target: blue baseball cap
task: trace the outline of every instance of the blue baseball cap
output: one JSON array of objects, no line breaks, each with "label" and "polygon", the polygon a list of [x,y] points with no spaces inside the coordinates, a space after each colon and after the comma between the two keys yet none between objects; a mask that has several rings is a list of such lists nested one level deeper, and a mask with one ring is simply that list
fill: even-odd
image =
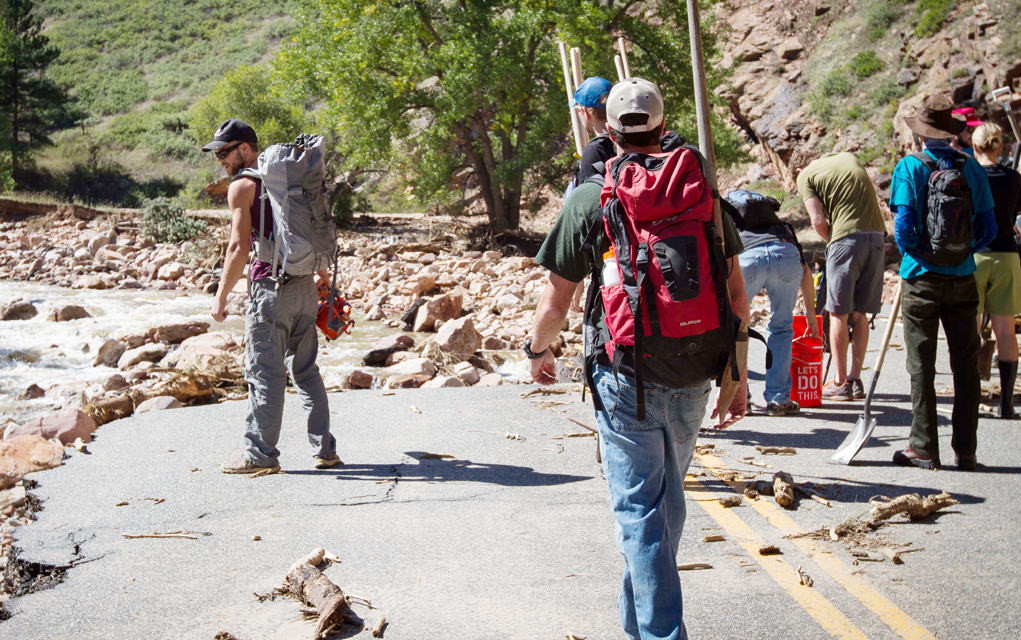
[{"label": "blue baseball cap", "polygon": [[602,77],[590,77],[583,81],[574,94],[571,106],[592,107],[605,106],[605,99],[601,104],[600,99],[608,96],[614,84]]}]

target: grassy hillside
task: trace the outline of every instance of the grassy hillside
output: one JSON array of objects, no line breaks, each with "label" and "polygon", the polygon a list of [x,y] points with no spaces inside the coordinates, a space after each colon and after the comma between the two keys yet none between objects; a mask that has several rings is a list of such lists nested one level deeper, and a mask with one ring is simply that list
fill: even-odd
[{"label": "grassy hillside", "polygon": [[173,2],[158,0],[39,0],[38,8],[46,18],[46,33],[62,53],[48,73],[74,95],[83,114],[76,126],[53,136],[55,145],[38,156],[37,188],[80,200],[137,204],[143,197],[162,194],[194,193],[216,170],[209,158],[198,152],[187,130],[187,111],[196,100],[205,95],[226,70],[268,60],[280,42],[296,28],[288,2],[270,3],[252,0],[189,0]]}]

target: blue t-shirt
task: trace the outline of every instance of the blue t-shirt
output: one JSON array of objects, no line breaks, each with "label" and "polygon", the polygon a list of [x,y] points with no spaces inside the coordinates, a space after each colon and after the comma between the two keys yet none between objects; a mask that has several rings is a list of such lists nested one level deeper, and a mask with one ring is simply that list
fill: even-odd
[{"label": "blue t-shirt", "polygon": [[[900,276],[905,279],[913,278],[928,272],[959,276],[972,274],[977,269],[972,255],[959,265],[949,267],[932,265],[912,255],[909,250],[918,244],[918,229],[924,228],[923,212],[930,172],[921,160],[908,156],[899,161],[892,176],[890,207],[898,217],[896,241],[904,256],[901,263]],[[976,240],[986,235],[981,227],[984,221],[983,213],[992,213],[994,203],[986,172],[976,160],[969,156],[965,164],[963,172],[970,188],[973,204]],[[926,144],[925,152],[937,162],[956,153],[948,144],[931,141]],[[914,226],[901,224],[904,220],[897,207],[907,207],[915,212]],[[994,231],[989,240],[996,235]],[[987,239],[982,245],[989,244]]]}]

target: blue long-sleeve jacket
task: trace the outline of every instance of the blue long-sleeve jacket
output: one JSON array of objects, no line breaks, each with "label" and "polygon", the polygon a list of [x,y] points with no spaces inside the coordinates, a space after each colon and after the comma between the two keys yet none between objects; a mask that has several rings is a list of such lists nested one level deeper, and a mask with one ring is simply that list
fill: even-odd
[{"label": "blue long-sleeve jacket", "polygon": [[[909,250],[917,246],[920,240],[917,223],[917,213],[914,208],[904,205],[898,205],[895,219],[895,241],[902,254],[907,254]],[[972,245],[975,252],[983,250],[995,238],[998,232],[994,209],[987,209],[976,216],[974,223],[974,239]]]}]

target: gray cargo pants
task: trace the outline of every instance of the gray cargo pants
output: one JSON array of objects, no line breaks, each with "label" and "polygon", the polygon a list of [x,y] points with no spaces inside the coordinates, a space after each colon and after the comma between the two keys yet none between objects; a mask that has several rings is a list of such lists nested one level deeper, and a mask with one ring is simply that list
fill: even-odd
[{"label": "gray cargo pants", "polygon": [[336,440],[330,433],[330,415],[325,387],[316,362],[318,342],[315,324],[319,299],[312,275],[292,278],[285,284],[278,287],[272,280],[264,279],[249,284],[250,306],[246,319],[246,379],[249,391],[249,412],[246,422],[246,459],[258,466],[274,466],[278,464],[279,451],[276,447],[280,433],[288,371],[307,414],[308,437],[317,457],[336,453]]}]

